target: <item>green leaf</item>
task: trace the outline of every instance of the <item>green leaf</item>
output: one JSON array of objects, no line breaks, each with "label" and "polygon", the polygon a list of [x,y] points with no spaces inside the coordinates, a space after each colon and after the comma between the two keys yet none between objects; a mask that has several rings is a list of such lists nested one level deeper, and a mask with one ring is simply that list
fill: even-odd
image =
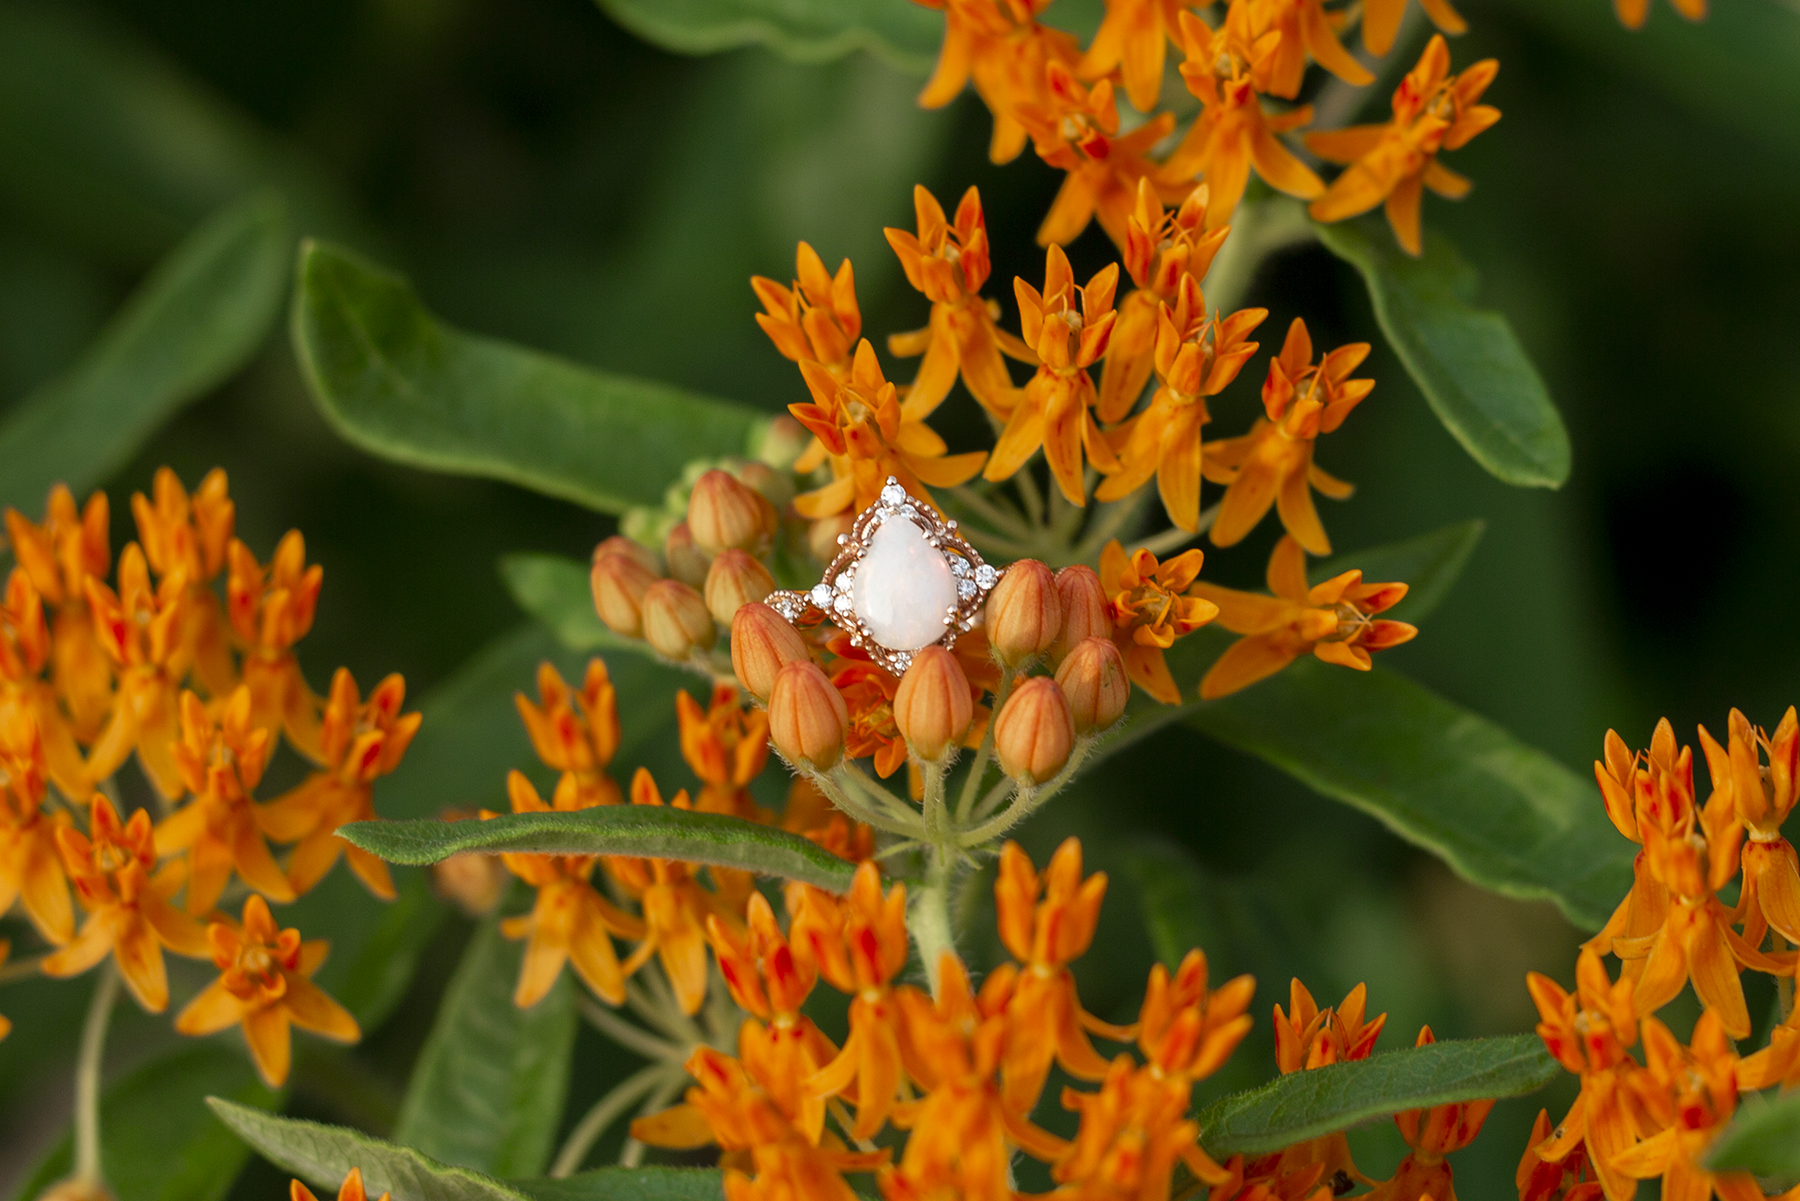
[{"label": "green leaf", "polygon": [[[245,1055],[237,1048],[212,1042],[185,1045],[145,1063],[106,1090],[101,1106],[102,1168],[117,1201],[215,1201],[226,1194],[248,1155],[240,1143],[218,1127],[198,1101],[211,1093],[232,1098],[247,1114],[277,1105],[278,1095],[261,1084]],[[38,1165],[15,1195],[22,1201],[33,1197],[71,1171],[70,1140],[66,1135],[56,1149]]]},{"label": "green leaf", "polygon": [[722,1198],[721,1171],[714,1169],[653,1167],[649,1168],[605,1167],[557,1179],[514,1180],[510,1184],[536,1201],[718,1201]]},{"label": "green leaf", "polygon": [[304,375],[327,419],[352,443],[376,455],[425,469],[499,479],[608,512],[656,503],[690,460],[753,453],[768,421],[747,408],[692,395],[664,385],[605,374],[558,358],[456,330],[434,319],[407,282],[336,246],[310,242],[302,246],[292,334]]},{"label": "green leaf", "polygon": [[1208,1153],[1219,1159],[1234,1154],[1259,1155],[1407,1110],[1465,1101],[1516,1096],[1542,1089],[1562,1070],[1534,1034],[1494,1038],[1443,1041],[1423,1047],[1379,1053],[1363,1060],[1284,1075],[1259,1088],[1227,1096],[1201,1112],[1202,1143]]},{"label": "green leaf", "polygon": [[1157,959],[1173,970],[1192,947],[1216,954],[1224,943],[1213,917],[1213,898],[1208,895],[1207,881],[1199,865],[1185,848],[1167,839],[1144,837],[1131,839],[1122,849],[1127,875],[1137,887],[1139,903]]},{"label": "green leaf", "polygon": [[488,820],[446,823],[439,821],[361,822],[344,825],[338,833],[347,840],[391,862],[407,864],[432,863],[459,852],[645,856],[724,866],[796,880],[838,893],[848,891],[855,867],[797,834],[730,816],[653,806],[619,805],[580,810],[502,815]]},{"label": "green leaf", "polygon": [[35,515],[51,485],[62,480],[79,494],[100,483],[171,415],[236,372],[263,343],[276,315],[286,278],[290,234],[280,198],[264,193],[215,215],[178,246],[135,292],[73,369],[22,400],[0,423],[0,500]]},{"label": "green leaf", "polygon": [[1707,1166],[1714,1171],[1745,1170],[1775,1185],[1764,1192],[1783,1192],[1800,1180],[1800,1093],[1790,1093],[1777,1099],[1768,1099],[1755,1095],[1745,1097],[1735,1119],[1711,1146]]},{"label": "green leaf", "polygon": [[1406,598],[1383,616],[1418,623],[1438,607],[1457,581],[1485,531],[1486,522],[1474,518],[1421,536],[1366,551],[1336,556],[1310,568],[1309,579],[1315,585],[1348,570],[1361,569],[1364,580],[1380,582],[1399,581],[1410,584]]},{"label": "green leaf", "polygon": [[521,608],[553,633],[563,646],[573,651],[622,650],[654,656],[647,643],[617,636],[599,619],[593,603],[588,570],[581,562],[556,554],[516,553],[503,556],[499,566],[503,581]]},{"label": "green leaf", "polygon": [[346,1128],[274,1115],[212,1095],[205,1102],[223,1124],[271,1162],[316,1188],[334,1195],[351,1168],[360,1168],[367,1193],[372,1197],[388,1192],[405,1201],[528,1201],[527,1194],[491,1176],[465,1168],[446,1165],[410,1147],[401,1146]]},{"label": "green leaf", "polygon": [[607,14],[640,37],[666,49],[688,54],[706,54],[757,43],[795,60],[811,62],[837,58],[858,50],[868,50],[903,68],[924,72],[932,64],[944,31],[944,17],[928,9],[894,0],[597,0]]},{"label": "green leaf", "polygon": [[516,1008],[511,997],[522,963],[524,943],[503,938],[496,917],[484,922],[470,942],[442,1000],[435,1022],[414,1068],[393,1138],[444,1162],[510,1177],[540,1174],[549,1161],[566,1098],[576,1028],[575,993],[568,973],[561,975],[547,996],[528,1010]]},{"label": "green leaf", "polygon": [[1571,452],[1567,432],[1544,384],[1504,316],[1471,306],[1478,278],[1447,239],[1434,231],[1426,233],[1423,258],[1415,259],[1401,250],[1379,216],[1316,227],[1323,245],[1363,273],[1382,331],[1446,428],[1487,471],[1509,484],[1558,488],[1569,477]]}]

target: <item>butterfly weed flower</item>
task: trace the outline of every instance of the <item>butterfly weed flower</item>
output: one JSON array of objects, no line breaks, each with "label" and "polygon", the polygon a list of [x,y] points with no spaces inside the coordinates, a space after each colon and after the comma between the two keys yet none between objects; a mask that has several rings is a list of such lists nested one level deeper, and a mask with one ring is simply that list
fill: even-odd
[{"label": "butterfly weed flower", "polygon": [[150,497],[134,492],[130,504],[145,555],[158,578],[180,570],[189,590],[183,635],[196,678],[213,695],[223,695],[235,686],[237,674],[231,654],[230,633],[216,593],[210,585],[226,565],[227,551],[235,525],[235,506],[229,496],[226,472],[215,467],[190,497],[175,473],[165,465],[155,473]]},{"label": "butterfly weed flower", "polygon": [[842,261],[836,273],[828,273],[821,258],[809,244],[801,240],[796,250],[796,278],[789,287],[763,276],[752,276],[751,287],[766,310],[755,315],[758,324],[784,356],[795,362],[815,361],[840,380],[849,378],[851,357],[861,333],[861,314],[855,291],[853,267],[848,259]]},{"label": "butterfly weed flower", "polygon": [[704,711],[686,691],[677,692],[676,701],[680,746],[684,760],[703,784],[693,805],[697,811],[734,815],[767,824],[773,817],[752,798],[747,787],[761,774],[770,753],[767,712],[746,706],[734,686],[718,685],[712,691],[709,705]]},{"label": "butterfly weed flower", "polygon": [[1763,1194],[1754,1177],[1747,1171],[1714,1171],[1705,1165],[1705,1152],[1720,1130],[1730,1121],[1738,1105],[1737,1058],[1718,1013],[1709,1009],[1696,1021],[1690,1043],[1683,1046],[1662,1022],[1653,1017],[1645,1019],[1642,1029],[1645,1057],[1644,1070],[1633,1075],[1633,1097],[1658,1130],[1616,1157],[1612,1166],[1635,1179],[1661,1178],[1665,1192],[1672,1198],[1708,1198],[1714,1194],[1727,1201],[1752,1201]]},{"label": "butterfly weed flower", "polygon": [[1772,735],[1751,725],[1741,712],[1733,708],[1728,719],[1728,746],[1722,747],[1703,727],[1698,731],[1715,791],[1727,796],[1746,834],[1740,853],[1744,882],[1738,909],[1746,912],[1744,941],[1753,947],[1761,943],[1765,926],[1776,930],[1791,943],[1800,944],[1800,859],[1781,831],[1800,794],[1800,720],[1791,706]]},{"label": "butterfly weed flower", "polygon": [[[1366,1021],[1367,988],[1359,982],[1338,1005],[1320,1008],[1301,980],[1291,979],[1287,1012],[1278,1002],[1273,1009],[1276,1066],[1283,1075],[1368,1058],[1386,1021],[1386,1013]],[[1278,1154],[1258,1160],[1246,1169],[1251,1179],[1296,1180],[1308,1169],[1317,1166],[1319,1178],[1331,1183],[1373,1183],[1357,1169],[1343,1131],[1291,1145]]]},{"label": "butterfly weed flower", "polygon": [[117,592],[93,575],[86,578],[87,599],[99,640],[116,667],[118,684],[107,722],[89,750],[87,774],[93,781],[109,777],[135,749],[146,774],[165,799],[180,797],[184,783],[170,749],[179,738],[178,693],[191,659],[182,638],[188,594],[184,572],[178,567],[153,586],[144,552],[137,543],[130,543],[121,554],[117,570]]},{"label": "butterfly weed flower", "polygon": [[89,775],[77,738],[77,734],[51,681],[44,679],[45,666],[53,661],[55,650],[50,629],[45,620],[42,602],[28,572],[16,566],[8,575],[4,593],[0,595],[0,703],[8,712],[28,718],[42,768],[38,781],[41,786],[44,772],[65,793],[79,792]]},{"label": "butterfly weed flower", "polygon": [[241,923],[215,920],[206,929],[212,961],[222,975],[198,994],[174,1020],[177,1032],[202,1037],[238,1024],[241,1028],[259,1074],[271,1088],[280,1088],[288,1077],[291,1060],[291,1028],[296,1026],[339,1043],[358,1042],[361,1032],[353,1016],[309,979],[325,959],[327,944],[322,940],[302,942],[297,928],[279,929],[265,900],[254,893],[244,904]]},{"label": "butterfly weed flower", "polygon": [[[1648,17],[1650,0],[1614,0],[1615,13],[1622,24],[1633,30],[1642,28]],[[1681,16],[1690,21],[1704,20],[1708,11],[1708,0],[1671,0],[1671,5]]]},{"label": "butterfly weed flower", "polygon": [[[336,1201],[368,1201],[367,1195],[359,1168],[352,1167],[346,1176],[337,1194]],[[290,1201],[317,1201],[317,1199],[303,1183],[296,1179],[291,1181],[290,1194]],[[376,1201],[390,1201],[390,1195],[384,1191]]]},{"label": "butterfly weed flower", "polygon": [[1029,133],[1016,115],[1017,108],[1040,98],[1047,66],[1054,61],[1073,68],[1081,56],[1075,37],[1036,20],[1051,0],[916,0],[925,6],[945,11],[945,35],[936,67],[918,100],[923,108],[939,108],[951,102],[971,81],[994,121],[988,156],[995,164],[1009,162],[1023,150]]},{"label": "butterfly weed flower", "polygon": [[1119,648],[1131,680],[1155,699],[1166,704],[1179,704],[1180,696],[1163,654],[1176,640],[1215,619],[1220,609],[1205,595],[1197,581],[1204,553],[1195,548],[1162,562],[1150,551],[1141,547],[1128,555],[1117,541],[1108,544],[1101,554],[1099,580],[1112,622],[1111,636]]},{"label": "butterfly weed flower", "polygon": [[319,703],[303,677],[293,647],[312,627],[322,580],[321,565],[306,566],[304,538],[295,529],[283,537],[266,569],[243,544],[233,539],[228,550],[227,610],[232,626],[244,644],[243,679],[251,694],[256,724],[262,728],[283,731],[291,745],[316,762],[320,757]]},{"label": "butterfly weed flower", "polygon": [[[1368,52],[1378,57],[1384,57],[1392,48],[1409,0],[1365,0],[1361,18],[1363,43]],[[1419,0],[1421,9],[1437,28],[1445,34],[1459,35],[1467,31],[1467,23],[1447,0]]]},{"label": "butterfly weed flower", "polygon": [[0,773],[5,777],[0,795],[0,914],[9,911],[16,900],[37,931],[52,945],[66,945],[74,935],[74,913],[55,832],[69,823],[66,815],[44,811],[47,790],[45,752],[34,713],[21,705],[0,705]]},{"label": "butterfly weed flower", "polygon": [[1321,0],[1237,0],[1252,5],[1253,24],[1259,35],[1272,31],[1280,35],[1269,57],[1267,94],[1290,100],[1298,95],[1309,57],[1344,82],[1359,87],[1374,83],[1374,77],[1342,45]]},{"label": "butterfly weed flower", "polygon": [[588,662],[579,691],[571,690],[551,662],[543,661],[537,669],[539,701],[534,703],[522,693],[515,694],[514,702],[537,756],[547,766],[560,773],[554,792],[555,808],[567,810],[622,803],[623,795],[607,772],[621,738],[616,692],[604,662],[596,656]]},{"label": "butterfly weed flower", "polygon": [[1597,1201],[1606,1194],[1594,1171],[1593,1165],[1584,1145],[1576,1148],[1559,1161],[1547,1161],[1539,1153],[1539,1147],[1551,1137],[1552,1129],[1548,1112],[1540,1109],[1515,1176],[1520,1201]]},{"label": "butterfly weed flower", "polygon": [[1639,1027],[1630,977],[1610,980],[1599,954],[1590,947],[1583,950],[1577,960],[1575,993],[1568,992],[1548,976],[1534,972],[1527,975],[1527,987],[1541,1017],[1536,1029],[1550,1053],[1568,1070],[1580,1076],[1580,1093],[1556,1130],[1534,1138],[1533,1149],[1542,1162],[1559,1163],[1578,1153],[1589,1155],[1596,1178],[1611,1201],[1629,1201],[1636,1193],[1636,1182],[1615,1166],[1618,1158],[1636,1142],[1637,1133],[1631,1079],[1642,1068],[1628,1053],[1638,1040]]},{"label": "butterfly weed flower", "polygon": [[44,522],[40,526],[10,507],[5,512],[6,531],[19,568],[25,572],[41,600],[51,608],[51,680],[77,735],[86,743],[96,739],[112,705],[114,681],[113,664],[98,637],[85,589],[89,576],[104,581],[111,568],[108,497],[102,492],[94,492],[79,510],[68,487],[58,483],[49,491]]},{"label": "butterfly weed flower", "polygon": [[[1479,1133],[1495,1103],[1491,1100],[1478,1100],[1405,1111],[1395,1115],[1395,1122],[1410,1149],[1391,1178],[1376,1185],[1366,1196],[1373,1201],[1455,1201],[1454,1177],[1445,1156],[1469,1145]],[[1435,1041],[1429,1026],[1422,1028],[1415,1043],[1422,1048]]]},{"label": "butterfly weed flower", "polygon": [[1423,187],[1447,199],[1462,199],[1472,187],[1470,181],[1438,162],[1439,151],[1458,149],[1500,119],[1499,109],[1477,102],[1498,73],[1498,60],[1487,59],[1451,76],[1449,50],[1441,34],[1432,37],[1415,68],[1405,78],[1392,96],[1392,119],[1387,125],[1365,125],[1306,134],[1306,144],[1320,159],[1349,165],[1308,208],[1315,220],[1330,223],[1356,216],[1382,204],[1400,247],[1415,257],[1421,254],[1420,214]]},{"label": "butterfly weed flower", "polygon": [[1154,112],[1162,91],[1168,42],[1179,40],[1178,16],[1183,10],[1208,7],[1211,0],[1110,0],[1092,41],[1080,61],[1078,72],[1083,79],[1101,79],[1118,71],[1131,104],[1142,113]]}]

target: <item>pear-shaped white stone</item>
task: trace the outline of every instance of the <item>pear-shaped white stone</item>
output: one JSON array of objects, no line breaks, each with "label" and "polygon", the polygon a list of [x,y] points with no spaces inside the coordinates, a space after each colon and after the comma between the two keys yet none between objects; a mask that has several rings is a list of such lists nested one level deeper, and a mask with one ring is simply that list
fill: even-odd
[{"label": "pear-shaped white stone", "polygon": [[923,531],[910,520],[898,514],[884,521],[875,531],[855,571],[852,599],[854,611],[880,646],[897,651],[914,651],[938,641],[946,632],[945,618],[957,599],[956,586],[944,553],[929,543]]}]

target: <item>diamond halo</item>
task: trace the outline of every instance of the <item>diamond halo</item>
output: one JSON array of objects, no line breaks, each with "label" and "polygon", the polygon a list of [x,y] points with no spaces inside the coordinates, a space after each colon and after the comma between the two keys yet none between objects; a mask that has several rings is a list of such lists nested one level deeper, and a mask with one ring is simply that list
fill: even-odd
[{"label": "diamond halo", "polygon": [[859,515],[849,532],[839,537],[840,549],[818,584],[806,591],[776,590],[764,601],[785,619],[798,625],[813,625],[827,620],[849,635],[851,641],[880,666],[896,676],[905,673],[919,647],[899,650],[882,644],[865,614],[858,612],[856,580],[882,527],[892,521],[911,522],[928,546],[942,556],[954,591],[954,602],[945,606],[942,614],[906,613],[900,618],[929,625],[939,618],[944,632],[923,645],[951,645],[957,636],[981,623],[982,606],[1002,573],[982,559],[978,551],[957,532],[957,522],[944,519],[931,506],[912,497],[892,475],[888,477],[877,502]]}]

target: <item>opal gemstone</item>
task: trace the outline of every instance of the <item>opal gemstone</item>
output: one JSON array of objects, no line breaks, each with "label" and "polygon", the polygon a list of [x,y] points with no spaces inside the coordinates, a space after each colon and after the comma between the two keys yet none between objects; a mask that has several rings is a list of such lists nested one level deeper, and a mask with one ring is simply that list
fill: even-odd
[{"label": "opal gemstone", "polygon": [[898,515],[885,520],[875,531],[855,571],[852,599],[854,611],[880,645],[894,651],[914,651],[940,640],[948,630],[945,619],[958,600],[956,585],[946,556],[929,542],[922,530],[913,521]]}]

